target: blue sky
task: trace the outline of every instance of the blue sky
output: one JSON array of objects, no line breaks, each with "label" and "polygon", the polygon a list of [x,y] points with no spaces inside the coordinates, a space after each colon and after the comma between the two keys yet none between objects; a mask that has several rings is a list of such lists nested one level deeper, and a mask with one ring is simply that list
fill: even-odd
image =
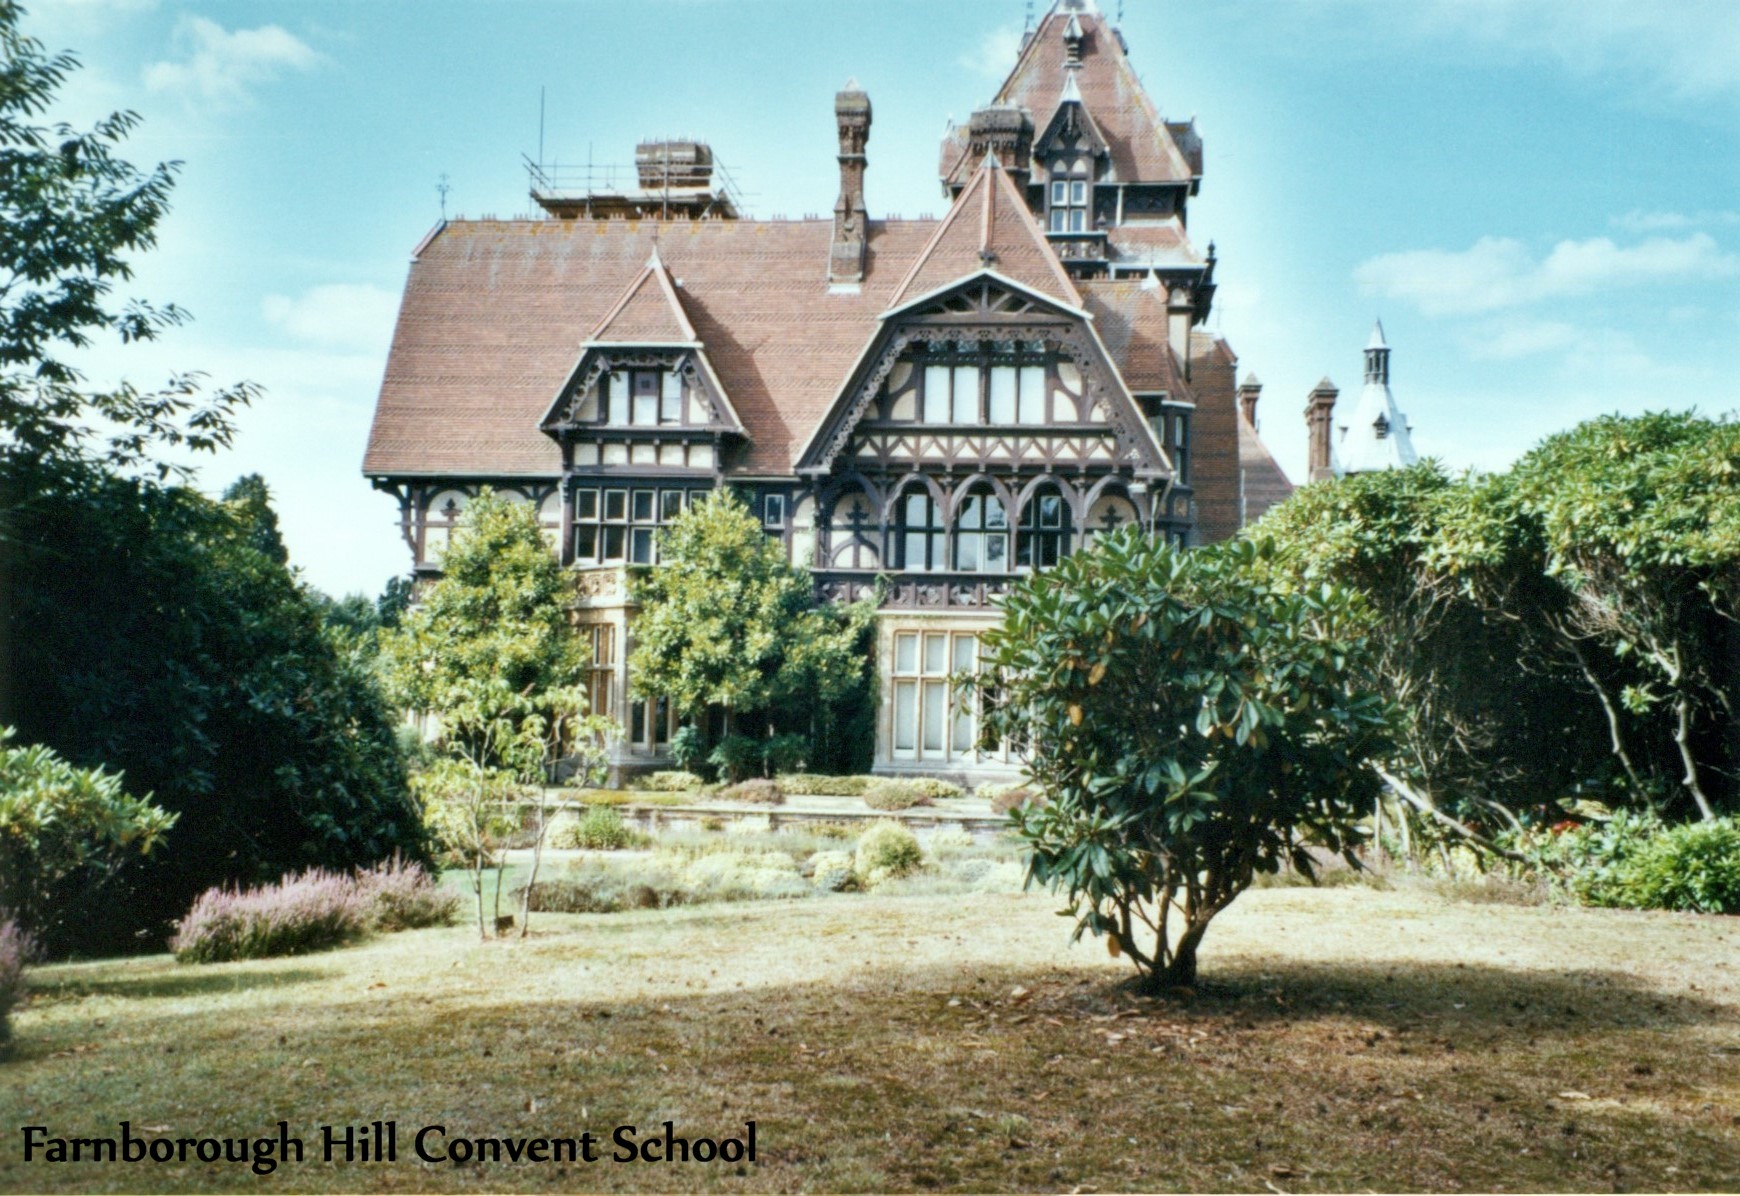
[{"label": "blue sky", "polygon": [[[492,0],[35,0],[25,30],[84,61],[55,115],[81,124],[117,107],[145,116],[127,156],[186,164],[158,251],[139,262],[138,291],[189,308],[195,321],[158,344],[94,354],[90,374],[149,383],[183,368],[266,387],[234,450],[202,466],[210,490],[249,470],[264,473],[276,494],[293,560],[324,590],[375,592],[409,560],[396,534],[396,504],[364,483],[359,466],[410,251],[440,216],[440,176],[447,175],[449,214],[510,216],[529,209],[521,154],[537,154],[540,86],[546,90],[545,160],[627,162],[643,136],[707,138],[760,217],[830,211],[836,192],[831,94],[854,75],[875,104],[866,188],[872,215],[942,213],[934,162],[943,125],[987,101],[1015,56],[1025,0]],[[1292,477],[1304,472],[1304,395],[1326,374],[1351,398],[1372,319],[1381,315],[1394,350],[1392,381],[1420,449],[1456,467],[1500,468],[1544,435],[1601,412],[1695,407],[1714,414],[1740,408],[1740,9],[1732,0],[1220,0],[1213,4],[1127,0],[1121,26],[1148,91],[1169,119],[1196,115],[1206,144],[1204,191],[1191,208],[1192,236],[1218,246],[1220,290],[1212,322],[1265,384],[1261,429]]]}]

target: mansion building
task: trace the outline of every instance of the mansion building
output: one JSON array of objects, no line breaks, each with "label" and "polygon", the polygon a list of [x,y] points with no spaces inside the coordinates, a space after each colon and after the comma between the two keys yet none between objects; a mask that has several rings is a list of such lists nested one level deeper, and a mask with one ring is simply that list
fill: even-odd
[{"label": "mansion building", "polygon": [[619,774],[667,766],[677,715],[664,700],[631,700],[626,664],[634,632],[632,571],[657,564],[658,530],[710,489],[733,487],[828,600],[848,601],[883,588],[875,651],[879,676],[875,768],[970,778],[1011,775],[1013,756],[979,748],[977,712],[949,679],[975,667],[978,636],[999,618],[997,600],[1015,577],[1053,565],[1103,532],[1133,523],[1185,546],[1227,538],[1292,490],[1256,433],[1257,383],[1238,384],[1234,350],[1204,327],[1215,295],[1215,249],[1200,250],[1187,231],[1187,205],[1202,183],[1202,146],[1193,122],[1164,121],[1134,75],[1121,34],[1086,0],[1060,0],[1031,32],[994,100],[944,137],[938,173],[950,207],[940,220],[876,219],[863,198],[872,102],[853,82],[835,96],[840,194],[831,219],[746,220],[699,142],[650,142],[639,147],[637,187],[565,189],[534,171],[537,219],[442,221],[415,249],[363,467],[374,486],[395,496],[417,574],[433,576],[463,506],[484,487],[534,506],[575,582],[577,624],[592,657],[592,708],[623,725],[613,758]]}]

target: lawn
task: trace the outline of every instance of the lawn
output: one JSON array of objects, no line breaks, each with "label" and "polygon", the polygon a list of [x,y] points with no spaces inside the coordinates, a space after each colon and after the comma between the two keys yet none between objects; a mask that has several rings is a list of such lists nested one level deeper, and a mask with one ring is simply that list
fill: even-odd
[{"label": "lawn", "polygon": [[[160,957],[41,968],[0,1080],[0,1190],[687,1189],[1706,1190],[1740,1186],[1740,920],[1467,903],[1424,889],[1327,889],[1273,888],[1247,893],[1209,932],[1196,994],[1158,1002],[1129,995],[1126,968],[1093,944],[1067,947],[1067,925],[1046,895],[855,896],[538,918],[530,940],[480,944],[466,927],[405,933],[315,957],[193,968]],[[688,1136],[737,1134],[751,1117],[758,1128],[754,1165],[619,1163],[569,1164],[433,1165],[411,1157],[409,1133],[439,1123],[451,1137],[569,1136],[673,1121]],[[282,1119],[308,1144],[308,1159],[256,1180],[241,1163],[23,1165],[19,1126],[45,1125],[62,1137],[112,1135],[123,1118],[160,1136],[264,1136]],[[328,1164],[319,1160],[320,1126],[381,1118],[401,1126],[398,1163]]]}]

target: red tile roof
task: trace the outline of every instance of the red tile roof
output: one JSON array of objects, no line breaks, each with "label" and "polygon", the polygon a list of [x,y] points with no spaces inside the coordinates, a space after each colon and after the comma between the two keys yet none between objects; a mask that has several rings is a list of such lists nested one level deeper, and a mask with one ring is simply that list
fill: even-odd
[{"label": "red tile roof", "polygon": [[652,259],[614,307],[604,317],[588,339],[596,342],[630,345],[695,342],[696,334],[684,311],[671,279],[657,253],[656,244]]},{"label": "red tile roof", "polygon": [[573,367],[580,347],[643,274],[655,242],[686,314],[751,438],[747,453],[730,467],[749,473],[789,474],[793,449],[821,418],[921,249],[937,230],[936,221],[871,221],[865,283],[857,294],[829,293],[826,276],[832,221],[452,221],[429,238],[411,266],[363,467],[369,475],[555,476],[561,471],[559,450],[537,424]]},{"label": "red tile roof", "polygon": [[[1081,65],[1076,77],[1083,104],[1106,141],[1118,180],[1187,183],[1197,174],[1139,82],[1116,35],[1099,13],[1074,13],[1082,28]],[[994,100],[1027,107],[1038,130],[1043,130],[1056,112],[1065,81],[1063,30],[1071,15],[1054,10],[1041,21]],[[942,153],[942,174],[946,181],[958,186],[975,164],[964,161],[967,131],[961,126],[945,137]]]},{"label": "red tile roof", "polygon": [[986,158],[972,177],[903,281],[891,306],[899,306],[987,268],[1033,291],[1075,308],[1081,307],[1079,294],[1011,180],[994,159]]},{"label": "red tile roof", "polygon": [[1238,419],[1239,461],[1243,483],[1243,519],[1247,525],[1256,521],[1268,510],[1290,496],[1295,488],[1261,440],[1256,430],[1241,412]]}]

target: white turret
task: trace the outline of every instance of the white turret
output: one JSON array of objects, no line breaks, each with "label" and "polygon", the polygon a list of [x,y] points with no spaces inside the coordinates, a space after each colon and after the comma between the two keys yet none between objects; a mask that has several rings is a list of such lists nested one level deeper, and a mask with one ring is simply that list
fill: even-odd
[{"label": "white turret", "polygon": [[1417,462],[1418,456],[1411,442],[1410,428],[1390,389],[1389,382],[1389,350],[1379,321],[1365,350],[1365,378],[1359,397],[1347,422],[1341,425],[1341,435],[1336,456],[1336,473],[1343,475],[1409,466]]}]

